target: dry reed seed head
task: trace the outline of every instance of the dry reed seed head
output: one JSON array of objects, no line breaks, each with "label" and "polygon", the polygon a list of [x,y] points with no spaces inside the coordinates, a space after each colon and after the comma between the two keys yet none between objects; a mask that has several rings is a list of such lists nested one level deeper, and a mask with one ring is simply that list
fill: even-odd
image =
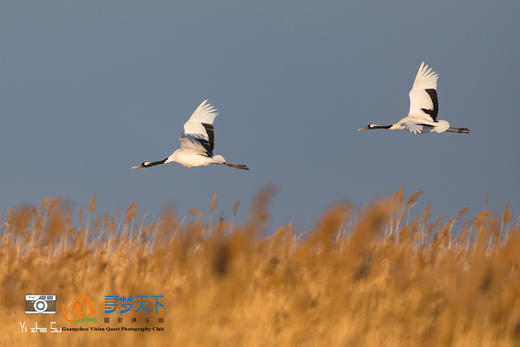
[{"label": "dry reed seed head", "polygon": [[465,207],[458,212],[456,216],[457,220],[459,220],[463,218],[465,216],[466,216],[469,210],[469,207],[465,206],[467,207]]},{"label": "dry reed seed head", "polygon": [[363,219],[370,227],[372,233],[377,234],[383,226],[387,221],[389,217],[391,207],[391,203],[387,200],[383,199],[374,204],[370,205]]},{"label": "dry reed seed head", "polygon": [[95,219],[94,224],[93,226],[95,231],[99,230],[100,223],[101,219],[101,216],[99,216]]},{"label": "dry reed seed head", "polygon": [[420,230],[421,229],[421,225],[418,217],[417,217],[413,219],[411,229],[411,233],[412,235],[416,235]]},{"label": "dry reed seed head", "polygon": [[70,240],[74,234],[76,230],[76,228],[72,226],[70,226],[67,230],[66,240]]},{"label": "dry reed seed head", "polygon": [[195,208],[190,208],[188,211],[188,215],[193,215],[197,217],[198,217],[202,216],[202,212],[199,210]]},{"label": "dry reed seed head", "polygon": [[408,198],[408,199],[406,203],[407,207],[409,207],[415,204],[419,198],[424,192],[422,191],[418,191],[414,193]]},{"label": "dry reed seed head", "polygon": [[402,205],[403,201],[403,199],[404,185],[397,190],[396,191],[393,196],[393,203],[399,205],[399,206]]},{"label": "dry reed seed head", "polygon": [[215,192],[212,197],[210,205],[210,213],[213,213],[216,207],[216,204],[217,192]]},{"label": "dry reed seed head", "polygon": [[488,248],[493,244],[490,243],[490,239],[492,235],[491,231],[488,229],[484,228],[485,224],[483,224],[477,229],[476,236],[476,240],[474,240],[473,245],[473,250],[472,254],[475,255],[479,254],[482,255],[486,253],[487,253]]},{"label": "dry reed seed head", "polygon": [[393,202],[387,199],[382,199],[369,206],[364,216],[357,222],[351,235],[348,247],[352,254],[359,254],[365,252],[365,250],[371,246],[371,243],[378,234],[382,232],[384,226],[388,221],[392,210]]},{"label": "dry reed seed head", "polygon": [[508,236],[504,241],[504,246],[503,244],[502,251],[505,257],[513,266],[520,267],[520,253],[519,249],[520,241],[520,225],[516,225],[515,227],[510,228]]},{"label": "dry reed seed head", "polygon": [[283,226],[279,226],[270,238],[270,255],[277,255],[281,254],[283,249],[286,242],[290,241],[291,236],[291,232],[294,226],[291,225],[287,225]]},{"label": "dry reed seed head", "polygon": [[509,210],[508,204],[506,204],[503,211],[502,218],[502,225],[506,225],[512,219],[513,215]]},{"label": "dry reed seed head", "polygon": [[269,216],[267,212],[267,207],[271,200],[274,196],[277,190],[275,185],[268,185],[260,190],[260,191],[256,196],[253,201],[251,210],[250,223],[248,223],[252,226],[256,226],[262,229],[263,223],[267,220]]},{"label": "dry reed seed head", "polygon": [[57,197],[53,199],[52,199],[49,205],[48,210],[49,212],[56,207],[57,207],[61,199]]},{"label": "dry reed seed head", "polygon": [[237,214],[237,211],[240,203],[241,202],[237,201],[233,204],[233,210],[232,214],[234,218]]},{"label": "dry reed seed head", "polygon": [[426,222],[430,215],[431,205],[432,204],[428,204],[424,212],[423,217],[423,223],[427,223]]},{"label": "dry reed seed head", "polygon": [[[412,233],[409,226],[407,225],[403,225],[397,234],[399,239],[397,240],[400,242],[407,240],[410,233]],[[395,235],[394,233],[393,235]]]},{"label": "dry reed seed head", "polygon": [[486,223],[488,220],[490,216],[490,211],[484,210],[485,211],[480,211],[474,218],[474,225],[475,229],[479,229],[483,227]]},{"label": "dry reed seed head", "polygon": [[10,221],[9,224],[14,226],[14,229],[17,235],[24,236],[26,230],[32,221],[34,216],[36,216],[36,210],[31,206],[27,205],[23,205],[15,210],[13,217],[13,221]]},{"label": "dry reed seed head", "polygon": [[432,227],[434,231],[435,230],[438,229],[439,226],[441,222],[445,217],[441,216],[439,217],[437,217],[434,222]]},{"label": "dry reed seed head", "polygon": [[62,234],[66,234],[66,239],[70,238],[75,229],[72,225],[72,213],[69,213],[65,219],[64,229],[65,229]]},{"label": "dry reed seed head", "polygon": [[113,218],[111,220],[110,218],[109,225],[109,231],[113,233],[114,231],[115,233],[115,222]]},{"label": "dry reed seed head", "polygon": [[[158,233],[154,233],[154,239],[158,244],[160,246],[167,244],[175,235],[182,227],[180,223],[175,214],[175,209],[173,205],[166,205],[159,216],[158,225]],[[198,219],[197,222],[198,225]]]},{"label": "dry reed seed head", "polygon": [[108,212],[105,212],[103,220],[103,229],[106,229],[108,226],[109,220],[109,216]]},{"label": "dry reed seed head", "polygon": [[12,224],[12,219],[13,213],[15,209],[13,208],[6,210],[7,219],[7,223]]},{"label": "dry reed seed head", "polygon": [[492,241],[496,241],[500,240],[501,233],[499,227],[499,221],[496,219],[492,217],[491,216],[488,220],[488,227],[491,233],[494,237],[494,240]]},{"label": "dry reed seed head", "polygon": [[340,233],[346,219],[348,210],[351,208],[351,204],[339,204],[329,209],[321,219],[314,233],[312,233],[309,242],[313,243],[317,243],[326,251],[330,249],[336,239],[337,234]]},{"label": "dry reed seed head", "polygon": [[89,212],[91,213],[95,213],[95,203],[96,199],[93,195],[89,202]]},{"label": "dry reed seed head", "polygon": [[39,213],[42,214],[43,210],[47,207],[47,203],[50,197],[50,195],[46,195],[48,196],[45,196],[42,200],[40,204]]},{"label": "dry reed seed head", "polygon": [[138,207],[138,204],[136,203],[131,203],[126,210],[125,215],[125,224],[129,224],[134,218]]},{"label": "dry reed seed head", "polygon": [[82,225],[83,223],[83,209],[80,208],[80,210],[78,214],[78,216],[79,224]]},{"label": "dry reed seed head", "polygon": [[58,241],[60,234],[66,231],[64,227],[64,210],[60,208],[53,208],[49,215],[49,218],[47,222],[46,227],[45,233],[47,238],[51,245]]}]

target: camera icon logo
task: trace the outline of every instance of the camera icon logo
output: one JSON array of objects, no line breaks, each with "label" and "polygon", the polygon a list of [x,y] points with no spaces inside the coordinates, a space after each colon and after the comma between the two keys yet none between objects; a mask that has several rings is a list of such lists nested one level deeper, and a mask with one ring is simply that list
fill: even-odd
[{"label": "camera icon logo", "polygon": [[41,295],[29,294],[25,296],[25,314],[56,314],[56,303],[57,299],[56,295]]}]

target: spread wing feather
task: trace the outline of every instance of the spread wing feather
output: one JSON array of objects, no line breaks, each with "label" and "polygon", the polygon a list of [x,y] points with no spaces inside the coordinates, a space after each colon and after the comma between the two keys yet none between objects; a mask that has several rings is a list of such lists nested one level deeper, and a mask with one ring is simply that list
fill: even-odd
[{"label": "spread wing feather", "polygon": [[436,93],[437,86],[438,74],[422,62],[420,66],[412,87],[409,93],[410,103],[409,116],[412,115],[431,121],[436,121],[439,107],[438,104],[437,91]]},{"label": "spread wing feather", "polygon": [[192,114],[188,120],[184,125],[184,133],[180,138],[181,148],[188,148],[194,150],[200,151],[211,157],[213,156],[214,142],[214,127],[213,125],[215,118],[218,114],[216,108],[205,100],[204,100]]},{"label": "spread wing feather", "polygon": [[208,103],[205,99],[197,108],[192,114],[188,120],[184,125],[184,131],[186,135],[201,136],[209,141],[209,137],[203,124],[213,125],[215,118],[218,114],[215,107]]}]

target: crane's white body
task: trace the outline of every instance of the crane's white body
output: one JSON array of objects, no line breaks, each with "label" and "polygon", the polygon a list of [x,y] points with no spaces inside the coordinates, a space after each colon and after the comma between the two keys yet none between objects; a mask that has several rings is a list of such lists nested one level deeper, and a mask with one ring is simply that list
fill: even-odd
[{"label": "crane's white body", "polygon": [[437,133],[449,132],[468,133],[470,129],[464,128],[451,128],[449,122],[445,120],[437,120],[438,110],[437,86],[438,74],[422,62],[415,78],[412,88],[409,93],[410,106],[408,115],[392,125],[384,126],[372,124],[358,130],[380,129],[397,130],[406,130],[413,134],[422,134],[434,132]]},{"label": "crane's white body", "polygon": [[450,126],[448,121],[444,120],[440,120],[436,122],[419,117],[408,116],[393,124],[389,129],[392,130],[406,130],[413,134],[424,134],[432,132],[440,133],[444,132],[449,129]]},{"label": "crane's white body", "polygon": [[176,150],[167,158],[163,160],[155,162],[144,162],[138,165],[131,167],[133,168],[148,167],[172,162],[176,162],[186,167],[207,166],[211,164],[218,164],[248,170],[247,165],[238,165],[226,163],[225,158],[221,155],[213,155],[214,141],[214,128],[213,124],[217,115],[216,108],[204,100],[192,114],[188,120],[184,125],[184,134],[179,137],[180,148]]},{"label": "crane's white body", "polygon": [[199,151],[188,148],[180,148],[175,151],[166,159],[165,163],[176,162],[186,167],[207,166],[211,164],[221,164],[225,163],[225,158],[221,155],[215,155],[211,157],[204,155]]},{"label": "crane's white body", "polygon": [[215,158],[203,156],[199,153],[194,151],[188,151],[181,149],[177,149],[173,154],[169,156],[165,163],[176,162],[186,167],[207,166],[211,164],[220,164],[226,162],[223,160],[216,160]]}]

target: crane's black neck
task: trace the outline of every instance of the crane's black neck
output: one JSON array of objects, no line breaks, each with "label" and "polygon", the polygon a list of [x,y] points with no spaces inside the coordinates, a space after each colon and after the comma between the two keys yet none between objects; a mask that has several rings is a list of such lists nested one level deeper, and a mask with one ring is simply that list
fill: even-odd
[{"label": "crane's black neck", "polygon": [[372,125],[371,124],[370,129],[387,129],[391,128],[392,125]]},{"label": "crane's black neck", "polygon": [[164,164],[167,159],[167,158],[159,161],[151,162],[146,162],[142,164],[144,168],[145,167],[149,167],[157,165]]}]

